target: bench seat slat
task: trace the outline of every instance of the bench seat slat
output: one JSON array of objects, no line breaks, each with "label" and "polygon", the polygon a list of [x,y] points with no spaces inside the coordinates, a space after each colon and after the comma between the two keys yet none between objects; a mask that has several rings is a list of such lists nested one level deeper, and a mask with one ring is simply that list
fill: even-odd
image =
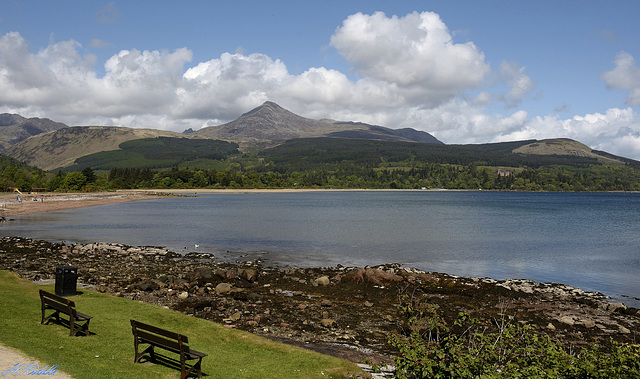
[{"label": "bench seat slat", "polygon": [[94,317],[76,311],[75,313],[76,315],[76,319],[81,320],[88,320],[93,318]]},{"label": "bench seat slat", "polygon": [[179,344],[177,340],[170,340],[138,328],[137,333],[138,338],[142,340],[141,342],[145,342],[151,343],[155,345],[168,348],[174,350],[179,353],[180,352],[180,348]]},{"label": "bench seat slat", "polygon": [[[153,333],[177,340],[181,334],[164,329],[151,325],[140,322],[133,320],[135,321],[135,325],[137,329],[143,329],[149,331]],[[183,336],[183,342],[188,344],[188,340],[186,336]]]}]

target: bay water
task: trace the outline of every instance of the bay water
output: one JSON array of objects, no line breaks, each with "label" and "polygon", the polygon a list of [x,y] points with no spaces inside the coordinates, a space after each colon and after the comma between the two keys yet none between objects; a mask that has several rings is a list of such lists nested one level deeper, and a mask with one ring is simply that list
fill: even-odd
[{"label": "bay water", "polygon": [[395,263],[424,270],[473,277],[488,277],[500,280],[513,278],[569,284],[587,291],[599,291],[631,306],[640,307],[640,193],[543,193],[460,191],[312,191],[308,192],[263,192],[199,194],[193,196],[139,201],[18,216],[15,221],[1,224],[0,235],[73,242],[110,242],[138,246],[163,246],[177,252],[207,252],[224,261],[260,259],[269,266],[361,266]]}]

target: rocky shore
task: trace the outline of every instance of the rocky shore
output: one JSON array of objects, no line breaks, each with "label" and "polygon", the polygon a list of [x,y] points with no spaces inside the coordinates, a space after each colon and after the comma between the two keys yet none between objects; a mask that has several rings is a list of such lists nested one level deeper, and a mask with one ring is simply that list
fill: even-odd
[{"label": "rocky shore", "polygon": [[546,284],[523,280],[496,281],[491,279],[454,277],[446,274],[420,271],[394,264],[371,267],[268,268],[257,262],[221,263],[210,255],[194,253],[180,254],[156,247],[135,247],[106,243],[84,244],[53,243],[14,237],[5,237],[0,240],[0,269],[10,270],[32,281],[53,281],[57,266],[73,266],[78,268],[79,291],[85,288],[135,300],[158,304],[191,315],[274,339],[345,358],[357,362],[391,362],[394,352],[387,342],[388,336],[401,330],[404,322],[397,308],[403,294],[433,306],[446,321],[452,322],[461,310],[490,325],[502,320],[528,324],[566,344],[578,345],[612,339],[623,342],[637,343],[640,320],[639,310],[610,302],[603,294],[587,292],[561,284]]}]

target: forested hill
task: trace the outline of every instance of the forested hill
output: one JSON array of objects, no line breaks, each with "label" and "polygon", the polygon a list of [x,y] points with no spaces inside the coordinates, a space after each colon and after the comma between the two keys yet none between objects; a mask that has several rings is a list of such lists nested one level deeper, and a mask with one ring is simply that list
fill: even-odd
[{"label": "forested hill", "polygon": [[311,139],[294,139],[276,147],[264,150],[260,154],[264,159],[272,162],[276,167],[294,169],[306,169],[321,165],[332,164],[353,164],[377,167],[383,162],[415,162],[460,165],[465,166],[469,165],[523,167],[538,168],[542,166],[559,165],[578,167],[586,167],[590,165],[613,164],[640,167],[640,162],[594,151],[582,154],[539,154],[531,153],[527,154],[515,153],[518,149],[546,142],[533,140],[472,145],[453,145],[359,140],[327,138],[315,138]]}]

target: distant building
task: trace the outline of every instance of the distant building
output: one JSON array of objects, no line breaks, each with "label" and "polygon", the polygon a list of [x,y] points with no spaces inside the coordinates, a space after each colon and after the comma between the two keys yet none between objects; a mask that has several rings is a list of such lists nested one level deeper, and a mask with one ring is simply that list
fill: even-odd
[{"label": "distant building", "polygon": [[496,176],[505,177],[510,176],[513,174],[511,173],[513,172],[499,169],[496,169],[495,174]]}]

